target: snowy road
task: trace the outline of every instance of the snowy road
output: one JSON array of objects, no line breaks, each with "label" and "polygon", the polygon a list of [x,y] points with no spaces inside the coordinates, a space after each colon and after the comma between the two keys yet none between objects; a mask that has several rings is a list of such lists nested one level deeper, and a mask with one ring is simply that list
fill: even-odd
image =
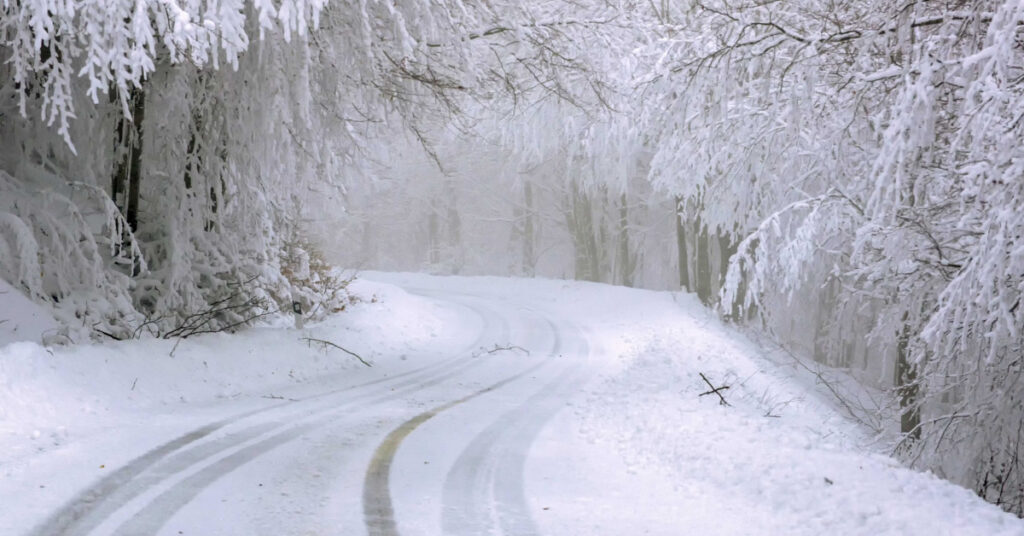
[{"label": "snowy road", "polygon": [[[274,386],[247,378],[230,395],[204,400],[202,383],[228,375],[245,376],[245,360],[201,380],[186,372],[176,381],[172,371],[247,351],[256,370],[261,356],[302,348],[277,341],[292,331],[279,329],[222,338],[228,350],[212,350],[219,338],[159,362],[174,388],[153,387],[155,393],[188,392],[183,402],[108,410],[122,418],[85,417],[77,438],[0,459],[0,533],[16,535],[338,535],[727,534],[1024,534],[1022,523],[958,487],[899,467],[890,459],[862,449],[863,435],[795,372],[763,358],[691,304],[670,295],[583,284],[377,274],[370,276],[406,289],[400,310],[414,317],[391,320],[379,310],[340,316],[346,324],[324,324],[303,335],[383,347],[371,369],[351,365],[337,373],[307,373],[308,379]],[[698,371],[732,384],[730,408],[702,396]],[[117,365],[112,384],[124,385],[138,372],[125,372],[134,353]],[[94,365],[83,365],[76,386],[101,381]],[[109,396],[93,405],[117,406],[107,387],[96,386]],[[14,385],[16,367],[7,364],[7,386]],[[383,325],[356,325],[361,314]],[[159,382],[159,374],[144,377],[142,384]],[[100,346],[78,359],[96,358]],[[127,396],[141,392],[132,380]]]},{"label": "snowy road", "polygon": [[[31,533],[36,535],[87,534],[171,534],[320,533],[327,528],[316,505],[333,506],[334,533],[388,535],[445,533],[482,534],[497,530],[519,534],[538,533],[524,495],[522,474],[532,440],[586,375],[587,345],[578,330],[544,315],[515,306],[450,294],[436,299],[476,316],[480,332],[474,341],[449,356],[433,356],[432,363],[388,376],[326,391],[290,395],[288,399],[196,428],[139,456],[80,493]],[[499,341],[516,341],[506,349],[493,349]]]},{"label": "snowy road", "polygon": [[[505,333],[485,333],[481,342],[502,339],[520,341],[516,348],[470,354],[482,367],[460,377],[487,386],[422,411],[394,428],[376,448],[365,476],[362,499],[367,530],[371,535],[436,534],[439,527],[447,534],[537,534],[537,530],[524,495],[523,480],[524,463],[532,441],[549,418],[562,407],[572,387],[585,379],[588,347],[577,330],[567,325],[557,325],[549,318],[520,310],[513,316],[506,309],[505,314],[492,319],[490,326],[500,323]],[[498,353],[511,352],[514,361],[489,357]],[[466,300],[484,318],[491,312]]]}]

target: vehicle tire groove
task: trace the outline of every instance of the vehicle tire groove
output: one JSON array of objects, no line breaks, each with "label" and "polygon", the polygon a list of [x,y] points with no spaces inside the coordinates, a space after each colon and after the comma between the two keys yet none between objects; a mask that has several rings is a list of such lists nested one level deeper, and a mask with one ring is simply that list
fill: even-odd
[{"label": "vehicle tire groove", "polygon": [[424,412],[404,422],[387,435],[375,451],[364,480],[363,504],[364,508],[364,519],[370,536],[395,536],[399,534],[395,523],[393,506],[390,494],[390,470],[395,454],[402,441],[420,425],[444,411],[502,387],[533,372],[549,364],[549,361],[544,361],[480,390],[459,399],[446,403]]},{"label": "vehicle tire groove", "polygon": [[[442,530],[443,534],[470,535],[502,533],[508,535],[525,536],[540,534],[526,500],[523,479],[523,473],[530,446],[548,421],[557,413],[568,394],[564,389],[579,382],[584,373],[577,364],[568,367],[516,408],[506,413],[477,435],[462,451],[449,471],[443,490]],[[580,352],[585,355],[589,351],[586,339],[580,338]]]},{"label": "vehicle tire groove", "polygon": [[[194,446],[198,442],[229,426],[250,418],[285,407],[294,407],[295,403],[313,402],[388,382],[399,381],[392,391],[396,397],[408,392],[394,393],[394,389],[412,384],[426,387],[433,384],[422,384],[418,376],[430,377],[440,371],[455,367],[471,366],[463,356],[457,355],[446,359],[394,375],[305,397],[296,401],[281,402],[243,412],[197,428],[148,451],[78,493],[32,531],[31,536],[85,535],[96,528],[108,517],[132,500],[168,478],[146,478],[144,473],[153,471],[161,465],[170,463],[172,467],[191,467],[251,438],[252,434],[231,434],[237,440],[221,443],[224,439],[215,441],[220,448]],[[493,328],[493,319],[498,317],[501,334],[508,333],[507,322],[490,311],[460,303],[484,319],[484,326],[479,337],[471,344],[467,346],[467,350],[479,344]],[[371,392],[354,398],[351,403],[375,394]],[[334,409],[337,402],[326,400]],[[392,398],[390,392],[386,398]]]}]

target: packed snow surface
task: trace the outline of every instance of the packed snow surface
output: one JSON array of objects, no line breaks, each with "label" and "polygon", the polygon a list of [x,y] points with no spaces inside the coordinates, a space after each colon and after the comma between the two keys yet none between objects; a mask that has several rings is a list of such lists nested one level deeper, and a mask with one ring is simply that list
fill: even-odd
[{"label": "packed snow surface", "polygon": [[18,290],[0,278],[0,347],[16,342],[27,341],[41,343],[48,339],[57,335],[59,331],[58,324],[47,311],[30,300]]},{"label": "packed snow surface", "polygon": [[[236,334],[44,348],[34,336],[2,339],[0,349],[0,535],[100,534],[296,534],[584,534],[1024,534],[1024,523],[951,483],[902,467],[888,455],[887,442],[852,420],[814,373],[780,353],[764,350],[705,311],[691,296],[564,281],[366,273],[352,286],[362,301],[325,321],[296,330],[289,319]],[[2,316],[20,316],[5,300]],[[332,344],[360,355],[371,368]],[[721,389],[725,405],[704,379]]]}]

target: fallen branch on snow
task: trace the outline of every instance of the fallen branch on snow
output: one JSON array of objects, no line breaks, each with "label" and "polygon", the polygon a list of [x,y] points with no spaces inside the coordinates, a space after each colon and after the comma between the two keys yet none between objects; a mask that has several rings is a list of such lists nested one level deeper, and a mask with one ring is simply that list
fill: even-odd
[{"label": "fallen branch on snow", "polygon": [[116,335],[104,330],[98,328],[94,328],[95,331],[114,340],[119,341],[123,340],[122,338]]},{"label": "fallen branch on snow", "polygon": [[505,351],[513,351],[517,350],[522,352],[526,355],[530,355],[530,352],[521,346],[513,345],[500,346],[496,343],[493,348],[489,350],[483,347],[480,348],[480,351],[474,354],[473,357],[477,357],[481,355],[488,354],[494,354],[498,352]]},{"label": "fallen branch on snow", "polygon": [[321,339],[305,337],[301,338],[301,340],[305,341],[309,344],[316,343],[320,344],[323,348],[332,347],[342,351],[354,357],[367,367],[372,367],[372,364],[364,360],[362,357],[355,353],[332,342]]},{"label": "fallen branch on snow", "polygon": [[720,387],[715,387],[707,378],[702,372],[698,374],[712,390],[700,394],[699,397],[712,394],[716,394],[720,400],[720,405],[731,406],[726,400],[721,393],[721,391],[729,389],[731,387],[727,385]]}]

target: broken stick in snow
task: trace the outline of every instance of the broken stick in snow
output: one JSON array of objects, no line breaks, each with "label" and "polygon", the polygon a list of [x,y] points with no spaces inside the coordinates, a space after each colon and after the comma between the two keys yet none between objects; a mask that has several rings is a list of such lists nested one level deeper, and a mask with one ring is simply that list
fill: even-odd
[{"label": "broken stick in snow", "polygon": [[724,398],[720,391],[722,391],[731,388],[727,385],[720,387],[715,387],[707,378],[702,372],[698,374],[712,390],[700,394],[698,397],[708,395],[714,393],[719,397],[720,401],[720,405],[731,406]]},{"label": "broken stick in snow", "polygon": [[509,352],[516,351],[516,349],[529,357],[529,352],[526,348],[512,344],[507,344],[500,347],[496,341],[494,348],[487,349],[480,345],[480,352],[472,357],[481,356],[484,354],[496,354],[500,352]]},{"label": "broken stick in snow", "polygon": [[349,350],[329,341],[314,338],[304,337],[301,340],[311,343],[315,342],[320,344],[325,348],[329,346],[340,350],[354,357],[367,367],[372,367],[372,365],[366,361],[359,355]]}]

